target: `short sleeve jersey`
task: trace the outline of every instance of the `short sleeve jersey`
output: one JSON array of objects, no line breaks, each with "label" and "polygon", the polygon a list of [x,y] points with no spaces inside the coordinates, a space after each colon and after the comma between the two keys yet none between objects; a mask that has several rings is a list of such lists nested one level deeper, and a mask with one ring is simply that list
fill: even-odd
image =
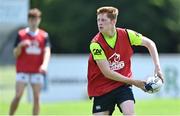
[{"label": "short sleeve jersey", "polygon": [[40,72],[39,69],[43,62],[44,58],[45,50],[43,50],[47,47],[50,47],[50,44],[48,34],[47,32],[41,29],[36,30],[38,31],[32,32],[28,29],[30,28],[23,28],[25,29],[21,29],[18,31],[18,35],[15,42],[14,47],[16,47],[20,41],[28,40],[30,41],[30,45],[26,46],[23,46],[21,49],[21,53],[16,59],[16,70],[17,72],[32,73],[38,73]]},{"label": "short sleeve jersey", "polygon": [[[45,47],[50,47],[51,49],[51,45],[48,33],[47,34],[47,35],[45,39]],[[17,47],[17,46],[20,42],[21,41],[20,38],[19,34],[17,34],[16,39],[14,44],[14,48]],[[27,33],[32,36],[36,35],[38,33],[34,32],[29,31],[29,28],[26,28]]]},{"label": "short sleeve jersey", "polygon": [[[92,42],[90,45],[90,50],[93,56],[94,60],[101,60],[106,59],[105,53],[104,52],[100,45],[98,43]],[[130,44],[133,46],[134,44],[134,46],[138,46],[142,44],[142,34],[141,34],[129,29],[127,29],[127,32],[130,40]],[[111,37],[111,38],[105,35],[104,36],[103,34],[104,38],[110,47],[114,48],[117,36],[117,31],[113,37]],[[96,49],[103,51],[100,53],[102,54],[95,54],[97,53],[93,50]]]}]

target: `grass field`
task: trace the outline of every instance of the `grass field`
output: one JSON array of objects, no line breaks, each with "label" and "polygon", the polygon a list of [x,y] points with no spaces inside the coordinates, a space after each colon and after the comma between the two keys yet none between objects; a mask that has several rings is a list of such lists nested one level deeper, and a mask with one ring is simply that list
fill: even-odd
[{"label": "grass field", "polygon": [[[180,100],[160,99],[156,99],[158,100],[137,100],[135,105],[136,107],[136,112],[137,116],[140,115],[158,115],[160,116],[165,115],[170,116],[175,115],[180,116]],[[91,101],[87,100],[83,101],[76,101],[57,103],[42,103],[41,106],[41,115],[91,115]],[[32,104],[28,103],[21,103],[18,109],[16,114],[19,115],[27,115],[31,114]],[[9,103],[2,103],[1,101],[0,106],[0,115],[8,115]],[[120,110],[116,109],[113,115],[120,115],[119,111]]]},{"label": "grass field", "polygon": [[[160,116],[164,115],[169,116],[174,116],[172,115],[180,116],[180,98],[178,99],[163,99],[143,100],[136,100],[135,109],[137,116],[141,115],[146,115],[151,116],[156,115]],[[83,116],[87,115],[91,115],[91,108],[92,102],[89,100],[84,100],[80,101],[73,101],[54,103],[41,103],[41,115],[79,115]],[[14,95],[14,89],[13,91],[15,80],[15,71],[14,67],[10,66],[0,66],[0,115],[8,115],[9,106],[12,99]],[[19,115],[30,115],[32,110],[32,104],[27,102],[25,94],[22,99],[16,114]],[[118,111],[120,110],[116,109],[113,115],[123,115]]]}]

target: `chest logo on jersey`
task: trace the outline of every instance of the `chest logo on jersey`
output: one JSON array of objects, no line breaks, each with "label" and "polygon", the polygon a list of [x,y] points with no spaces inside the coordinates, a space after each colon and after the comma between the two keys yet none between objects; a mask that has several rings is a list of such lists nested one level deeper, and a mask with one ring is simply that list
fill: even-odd
[{"label": "chest logo on jersey", "polygon": [[38,41],[34,40],[35,41],[31,41],[31,43],[26,49],[26,53],[28,54],[35,55],[39,55],[41,53],[41,49],[40,49]]},{"label": "chest logo on jersey", "polygon": [[125,64],[124,61],[121,61],[120,56],[120,54],[115,53],[110,57],[108,58],[109,64],[111,70],[119,70],[123,68],[124,68]]}]

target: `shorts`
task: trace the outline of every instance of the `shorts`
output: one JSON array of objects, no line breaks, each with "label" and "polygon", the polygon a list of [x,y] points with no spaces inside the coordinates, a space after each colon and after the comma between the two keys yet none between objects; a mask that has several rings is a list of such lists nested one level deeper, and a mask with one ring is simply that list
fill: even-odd
[{"label": "shorts", "polygon": [[23,82],[27,84],[28,83],[35,84],[39,84],[43,85],[44,83],[44,75],[40,73],[17,73],[16,76],[16,82]]},{"label": "shorts", "polygon": [[93,105],[93,111],[91,112],[96,113],[105,111],[109,111],[111,116],[115,108],[115,105],[117,105],[122,113],[120,106],[118,105],[125,101],[129,100],[133,100],[135,102],[134,96],[132,90],[132,86],[128,85],[123,85],[125,86],[121,86],[104,95],[95,97],[92,98],[94,98]]}]

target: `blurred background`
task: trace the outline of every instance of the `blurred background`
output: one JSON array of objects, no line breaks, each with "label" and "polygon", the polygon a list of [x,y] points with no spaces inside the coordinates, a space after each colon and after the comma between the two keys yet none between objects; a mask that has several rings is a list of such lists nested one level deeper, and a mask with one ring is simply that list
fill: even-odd
[{"label": "blurred background", "polygon": [[[82,110],[79,114],[91,114],[91,101],[88,101],[87,93],[86,89],[87,83],[86,77],[87,73],[87,64],[89,49],[89,45],[91,40],[98,31],[96,23],[96,9],[102,6],[113,6],[119,8],[119,13],[117,27],[120,27],[134,30],[146,36],[151,39],[156,43],[160,56],[160,60],[166,81],[163,88],[159,93],[151,95],[143,92],[141,90],[134,88],[135,97],[140,100],[140,104],[136,103],[139,110],[137,108],[137,113],[142,114],[160,114],[164,115],[171,114],[175,114],[180,115],[180,45],[180,0],[102,0],[104,1],[91,0],[87,1],[83,0],[76,0],[72,1],[68,0],[0,0],[0,78],[0,114],[7,114],[9,105],[14,95],[15,77],[15,60],[12,54],[13,46],[18,28],[19,29],[27,26],[27,14],[29,9],[36,7],[42,11],[42,20],[40,28],[45,29],[49,34],[52,47],[52,57],[49,65],[48,74],[46,79],[46,83],[42,91],[42,103],[54,104],[58,102],[57,106],[62,108],[61,113],[56,110],[49,113],[45,110],[51,106],[45,105],[43,107],[42,114],[71,114],[69,110],[66,112],[67,107],[74,106],[73,109],[78,107],[70,102],[79,101],[78,104],[80,111],[85,103],[87,107]],[[154,68],[147,50],[141,47],[134,48],[135,54],[133,58],[133,67],[134,78],[139,79],[144,79],[153,74]],[[146,104],[148,109],[150,102],[154,106],[158,106],[158,101],[162,101],[162,111],[160,110],[149,112],[148,110],[143,113],[140,109]],[[22,100],[27,108],[19,111],[21,115],[21,112],[27,113],[26,109],[30,108],[26,103],[31,103],[32,97],[29,86]],[[165,105],[168,110],[170,107],[172,112],[168,112],[163,106]],[[72,115],[78,113],[78,111],[72,111]],[[67,102],[71,105],[66,106]]]}]

